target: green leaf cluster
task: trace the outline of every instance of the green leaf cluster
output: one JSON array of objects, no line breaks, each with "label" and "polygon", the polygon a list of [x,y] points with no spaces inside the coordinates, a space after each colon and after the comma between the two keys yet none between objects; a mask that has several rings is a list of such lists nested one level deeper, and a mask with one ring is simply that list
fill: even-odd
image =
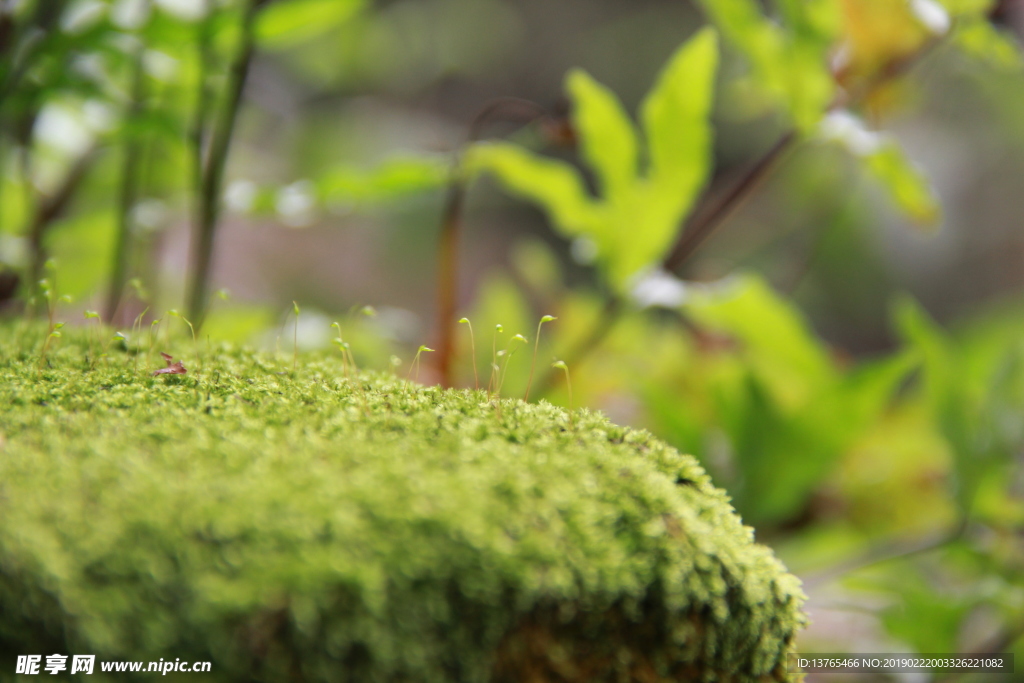
[{"label": "green leaf cluster", "polygon": [[750,63],[752,71],[752,82],[782,108],[800,131],[807,133],[812,131],[833,99],[836,87],[825,57],[839,36],[842,28],[840,7],[837,0],[782,0],[778,2],[779,22],[767,16],[755,0],[701,0],[701,4],[727,40],[740,50]]},{"label": "green leaf cluster", "polygon": [[634,277],[664,257],[705,182],[712,164],[712,130],[710,119],[717,62],[717,40],[714,31],[705,29],[674,53],[640,107],[644,145],[617,97],[580,69],[569,73],[565,86],[573,101],[573,121],[583,159],[594,174],[599,196],[590,195],[584,175],[566,162],[538,155],[510,143],[479,143],[466,152],[464,163],[468,173],[490,172],[510,191],[545,208],[556,230],[568,238],[586,240],[593,246],[598,267],[616,291],[624,291]]},{"label": "green leaf cluster", "polygon": [[738,345],[737,354],[721,358],[714,378],[708,385],[719,421],[731,441],[739,478],[731,488],[745,517],[756,524],[778,522],[794,516],[852,445],[887,409],[899,384],[913,368],[913,356],[904,353],[849,369],[838,363],[811,329],[803,314],[754,275],[744,275],[714,288],[693,291],[681,310],[702,329],[726,335]]}]

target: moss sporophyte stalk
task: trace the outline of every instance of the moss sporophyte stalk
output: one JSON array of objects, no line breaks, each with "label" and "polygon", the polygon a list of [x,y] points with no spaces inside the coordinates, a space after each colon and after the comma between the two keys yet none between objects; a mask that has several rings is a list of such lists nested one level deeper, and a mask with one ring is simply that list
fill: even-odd
[{"label": "moss sporophyte stalk", "polygon": [[[117,345],[93,363],[87,330],[65,330],[40,367],[37,357],[48,328],[0,335],[0,642],[8,652],[87,652],[109,660],[174,659],[213,662],[210,681],[727,681],[788,681],[784,660],[802,623],[800,583],[760,544],[697,463],[645,432],[617,426],[592,411],[496,397],[484,390],[447,390],[419,385],[383,372],[346,373],[344,353],[302,353],[293,376],[291,358],[214,345],[205,357],[203,374],[153,374],[157,360],[132,371],[133,345]],[[159,349],[178,357],[182,348]]]}]

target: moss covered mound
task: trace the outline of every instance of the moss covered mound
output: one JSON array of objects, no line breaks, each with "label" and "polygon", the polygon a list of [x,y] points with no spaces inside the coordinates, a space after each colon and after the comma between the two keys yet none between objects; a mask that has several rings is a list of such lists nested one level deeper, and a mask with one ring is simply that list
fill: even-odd
[{"label": "moss covered mound", "polygon": [[484,393],[423,387],[378,373],[347,380],[340,362],[329,357],[302,357],[294,377],[288,360],[227,348],[206,350],[202,372],[186,352],[187,375],[150,376],[159,359],[116,352],[90,366],[86,341],[64,338],[39,371],[39,347],[8,333],[0,360],[0,663],[13,672],[13,654],[94,653],[101,660],[212,660],[208,681],[786,681],[785,657],[802,622],[799,584],[752,535],[695,461],[643,432],[620,427],[589,411],[576,411],[573,422],[560,407],[506,400],[497,408]]}]

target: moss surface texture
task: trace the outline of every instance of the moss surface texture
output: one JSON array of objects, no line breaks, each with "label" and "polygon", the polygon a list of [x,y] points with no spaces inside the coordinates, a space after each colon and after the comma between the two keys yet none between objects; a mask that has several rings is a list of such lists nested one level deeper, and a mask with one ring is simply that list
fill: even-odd
[{"label": "moss surface texture", "polygon": [[[496,406],[483,391],[443,390],[372,372],[347,379],[339,356],[301,356],[294,375],[291,358],[203,344],[201,371],[190,342],[179,344],[189,374],[151,376],[163,363],[155,353],[132,355],[121,349],[91,363],[85,332],[66,332],[40,365],[41,338],[7,328],[0,358],[0,644],[5,668],[15,654],[92,653],[100,660],[209,660],[212,674],[170,674],[162,680],[302,682],[339,681],[789,681],[785,659],[803,622],[799,582],[753,536],[696,462],[642,431],[620,427],[595,414],[509,399]],[[102,674],[81,680],[132,680],[132,674]]]}]

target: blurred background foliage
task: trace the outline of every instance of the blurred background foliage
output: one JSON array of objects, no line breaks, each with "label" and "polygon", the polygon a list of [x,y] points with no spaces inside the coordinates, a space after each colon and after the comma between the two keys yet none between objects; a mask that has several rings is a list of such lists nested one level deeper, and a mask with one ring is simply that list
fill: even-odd
[{"label": "blurred background foliage", "polygon": [[[531,398],[569,403],[563,375],[547,371],[556,357],[569,363],[573,401],[651,431],[700,458],[758,534],[807,582],[811,620],[802,651],[1024,652],[1024,254],[1019,179],[1024,171],[1024,77],[1018,44],[1024,29],[1024,3],[983,0],[641,0],[0,0],[0,307],[6,316],[36,316],[49,306],[56,320],[84,323],[87,309],[127,335],[137,315],[151,321],[173,306],[187,311],[205,336],[290,350],[291,335],[280,330],[298,301],[300,347],[329,346],[337,320],[361,367],[407,366],[419,344],[448,338],[450,367],[420,378],[473,385],[471,338],[454,320],[465,315],[473,322],[482,384],[494,357],[519,332],[533,341],[541,314],[557,316],[543,331]],[[506,396],[527,391],[530,349],[521,349],[507,362]]]}]

